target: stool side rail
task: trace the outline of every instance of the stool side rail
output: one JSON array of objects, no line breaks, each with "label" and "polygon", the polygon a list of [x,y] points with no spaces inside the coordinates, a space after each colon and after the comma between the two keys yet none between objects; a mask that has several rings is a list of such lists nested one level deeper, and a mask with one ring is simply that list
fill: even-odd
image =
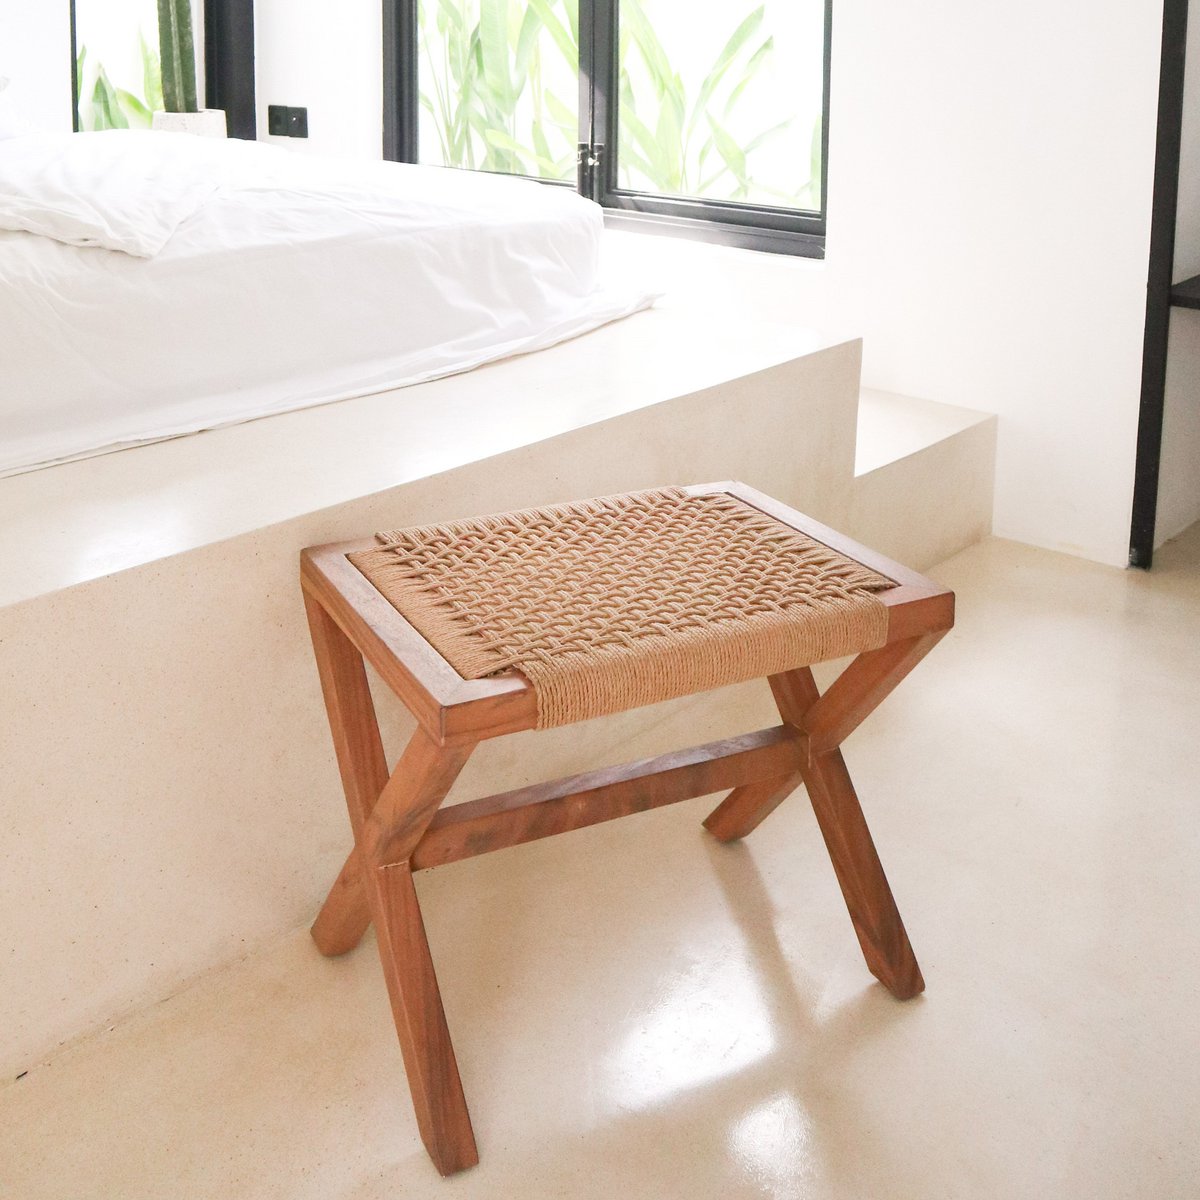
[{"label": "stool side rail", "polygon": [[665,754],[440,808],[411,855],[413,871],[442,865],[735,787],[795,776],[807,754],[804,735],[787,724]]}]

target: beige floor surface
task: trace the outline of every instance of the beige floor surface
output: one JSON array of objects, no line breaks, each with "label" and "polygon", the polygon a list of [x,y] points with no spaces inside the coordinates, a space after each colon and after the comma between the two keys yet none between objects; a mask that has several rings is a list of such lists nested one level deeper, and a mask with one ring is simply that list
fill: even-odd
[{"label": "beige floor surface", "polygon": [[703,800],[427,873],[419,885],[483,1161],[451,1182],[438,1178],[418,1140],[373,944],[333,962],[320,959],[302,930],[0,1088],[0,1195],[12,1200],[176,1198],[613,1197],[794,1197],[818,1200],[933,1200],[945,1197],[1183,1200],[1200,1196],[1200,869],[1200,526],[1163,552],[1153,574],[1122,572],[994,540],[962,554],[933,573],[959,591],[959,626],[848,745],[847,756],[929,985],[925,996],[900,1005],[867,975],[803,794],[786,804],[743,846],[719,847],[699,831]]}]

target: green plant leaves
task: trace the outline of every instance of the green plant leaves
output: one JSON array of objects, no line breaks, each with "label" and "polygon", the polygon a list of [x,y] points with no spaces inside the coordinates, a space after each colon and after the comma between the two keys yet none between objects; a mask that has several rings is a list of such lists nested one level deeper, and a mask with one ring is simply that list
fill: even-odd
[{"label": "green plant leaves", "polygon": [[[765,12],[764,6],[760,6],[748,15],[735,30],[720,53],[715,63],[701,84],[691,117],[692,125],[706,109],[711,97],[732,66],[740,51],[763,23]],[[758,64],[753,57],[741,82],[743,87],[752,80],[757,70]]]},{"label": "green plant leaves", "polygon": [[515,99],[512,82],[509,71],[510,57],[508,34],[508,6],[506,0],[480,0],[480,14],[478,28],[478,51],[482,76],[490,94],[488,98],[489,103],[503,110],[511,107]]},{"label": "green plant leaves", "polygon": [[[578,18],[578,2],[561,4],[561,0],[529,0],[529,11],[534,12],[571,69],[577,70],[579,62]],[[556,8],[565,8],[569,23],[565,26]]]},{"label": "green plant leaves", "polygon": [[542,20],[532,5],[527,8],[521,21],[516,41],[514,57],[514,75],[517,80],[523,80],[529,72],[537,44],[537,36],[542,27]]},{"label": "green plant leaves", "polygon": [[[79,97],[79,128],[85,131],[134,128],[148,129],[151,125],[153,109],[142,99],[125,89],[114,85],[102,64],[96,63],[93,69],[90,65],[87,48],[81,46],[76,61],[76,72]],[[146,65],[143,60],[144,74]]]},{"label": "green plant leaves", "polygon": [[128,128],[128,120],[121,108],[117,92],[109,80],[104,68],[100,66],[97,71],[96,80],[92,95],[92,104],[96,119],[95,129],[109,129]]},{"label": "green plant leaves", "polygon": [[197,108],[196,67],[193,40],[192,14],[190,0],[158,0],[158,25],[163,99],[166,110],[173,112],[195,112]]},{"label": "green plant leaves", "polygon": [[735,139],[723,128],[711,113],[706,113],[705,117],[711,130],[716,148],[726,165],[738,181],[740,188],[747,184],[747,170],[746,155]]},{"label": "green plant leaves", "polygon": [[578,66],[578,44],[572,30],[578,26],[576,0],[516,0],[438,0],[437,18],[432,24],[425,19],[423,5],[418,14],[421,96],[421,106],[432,118],[444,164],[567,180],[573,173],[578,120],[576,111],[547,87],[544,55],[552,45],[574,73]]},{"label": "green plant leaves", "polygon": [[140,59],[142,64],[143,84],[143,94],[145,98],[145,107],[152,112],[163,110],[162,75],[159,57],[147,42],[140,27],[138,33]]},{"label": "green plant leaves", "polygon": [[[760,76],[774,50],[774,37],[762,34],[766,16],[766,4],[759,4],[737,23],[690,97],[683,79],[673,66],[642,4],[648,0],[621,0],[619,143],[618,163],[624,187],[706,197],[718,191],[721,198],[744,200],[764,189],[754,180],[749,163],[751,152],[793,124],[791,118],[742,142],[734,135],[726,123],[742,98]],[[656,121],[652,135],[644,120],[648,114]]]}]

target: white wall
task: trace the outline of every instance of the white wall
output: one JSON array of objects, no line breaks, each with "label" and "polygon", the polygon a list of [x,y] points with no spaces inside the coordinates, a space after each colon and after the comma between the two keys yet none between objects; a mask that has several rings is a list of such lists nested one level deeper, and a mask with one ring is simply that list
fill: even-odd
[{"label": "white wall", "polygon": [[[1121,0],[1015,0],[1003,5],[964,4],[959,0],[839,0],[834,17],[828,258],[822,266],[802,265],[757,300],[770,315],[863,333],[866,385],[999,413],[996,532],[1119,565],[1127,558],[1144,318],[1162,4]],[[340,4],[336,21],[314,0],[258,0],[260,120],[265,128],[267,102],[310,105],[311,149],[377,154],[380,136],[378,0]]]},{"label": "white wall", "polygon": [[58,3],[28,3],[21,0],[0,0],[0,75],[11,79],[11,99],[31,125],[48,130],[70,130],[72,121],[71,100],[71,57],[69,7],[65,0]]},{"label": "white wall", "polygon": [[857,324],[865,339],[864,381],[871,386],[999,413],[995,532],[1121,565],[1127,557],[1144,317],[1162,6],[1111,0],[1021,0],[1003,5],[962,4],[959,0],[906,0],[886,5],[846,0],[835,11],[827,278],[823,304],[841,320]]},{"label": "white wall", "polygon": [[[1156,545],[1175,536],[1200,518],[1200,311],[1171,309],[1156,534]],[[1190,12],[1173,279],[1178,282],[1200,273],[1200,5]]]},{"label": "white wall", "polygon": [[[381,156],[382,128],[382,23],[380,0],[341,0],[334,6],[322,0],[256,0],[255,15],[258,138],[298,151],[375,158]],[[269,104],[308,107],[309,137],[305,140],[268,137],[267,128]]]}]

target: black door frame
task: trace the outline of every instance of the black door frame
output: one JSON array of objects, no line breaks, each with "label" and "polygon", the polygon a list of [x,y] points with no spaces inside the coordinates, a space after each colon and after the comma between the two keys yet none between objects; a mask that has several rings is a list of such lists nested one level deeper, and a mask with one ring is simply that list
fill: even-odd
[{"label": "black door frame", "polygon": [[205,92],[206,105],[226,111],[228,136],[250,140],[257,137],[254,13],[254,0],[204,0]]},{"label": "black door frame", "polygon": [[1128,565],[1149,569],[1153,560],[1161,453],[1182,132],[1188,0],[1164,0],[1158,112],[1141,388]]}]

